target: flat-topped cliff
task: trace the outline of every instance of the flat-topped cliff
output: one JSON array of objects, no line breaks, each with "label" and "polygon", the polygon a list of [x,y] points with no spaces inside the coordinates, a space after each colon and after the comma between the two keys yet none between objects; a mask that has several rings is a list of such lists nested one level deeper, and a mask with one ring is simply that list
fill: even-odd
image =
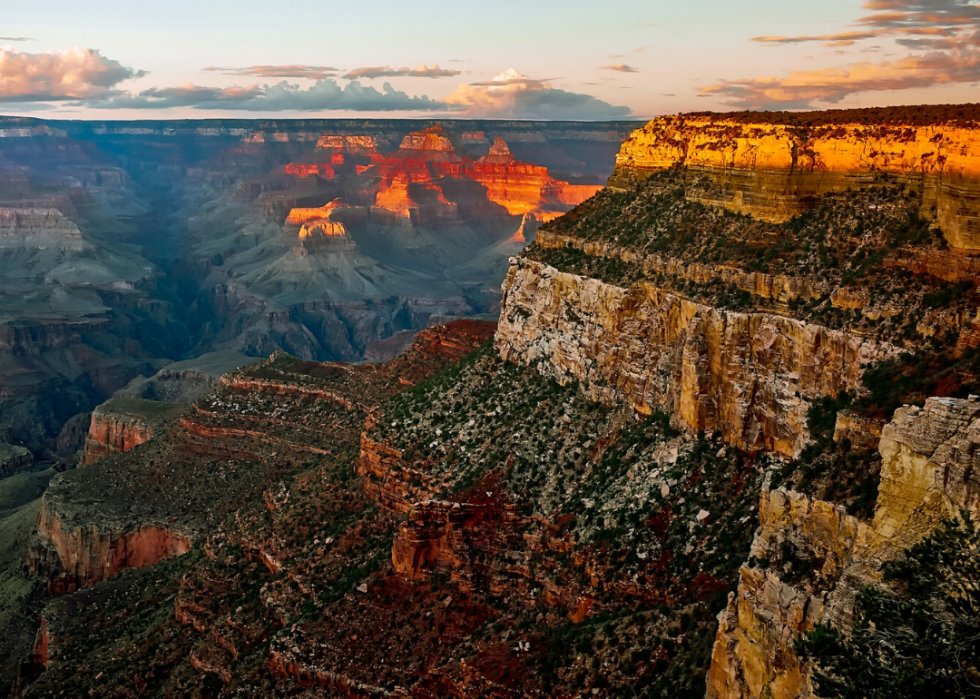
[{"label": "flat-topped cliff", "polygon": [[664,169],[681,167],[692,177],[702,176],[711,184],[696,196],[699,200],[770,221],[784,221],[812,207],[818,198],[831,192],[855,189],[870,184],[876,175],[889,175],[916,187],[922,207],[942,229],[950,248],[970,252],[980,251],[980,124],[975,122],[957,125],[859,122],[805,125],[783,124],[777,120],[753,122],[711,115],[662,117],[633,132],[617,155],[615,172],[609,183],[620,188]]}]

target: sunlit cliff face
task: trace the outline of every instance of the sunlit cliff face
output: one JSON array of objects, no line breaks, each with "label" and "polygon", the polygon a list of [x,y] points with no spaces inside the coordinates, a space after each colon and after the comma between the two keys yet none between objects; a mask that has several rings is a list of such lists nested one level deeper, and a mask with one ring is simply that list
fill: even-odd
[{"label": "sunlit cliff face", "polygon": [[812,205],[814,198],[829,192],[857,188],[877,174],[885,173],[908,180],[921,194],[923,208],[942,229],[951,248],[963,251],[980,251],[980,129],[945,126],[861,125],[857,124],[802,127],[768,123],[750,123],[705,117],[666,117],[655,120],[630,135],[617,158],[613,184],[622,176],[641,179],[648,173],[684,164],[689,171],[700,171],[719,186],[718,198],[706,201],[771,222],[786,221]]},{"label": "sunlit cliff face", "polygon": [[293,208],[287,216],[286,223],[290,225],[303,225],[311,221],[322,220],[329,219],[334,211],[341,209],[351,208],[340,199],[336,199],[321,207],[311,208]]},{"label": "sunlit cliff face", "polygon": [[[317,176],[328,181],[351,174],[376,178],[373,211],[380,216],[394,215],[394,219],[411,220],[413,211],[426,208],[426,218],[443,218],[457,216],[457,205],[447,197],[440,180],[466,178],[484,186],[486,200],[503,208],[511,216],[531,215],[537,222],[548,222],[601,190],[600,185],[573,185],[553,178],[547,168],[517,161],[503,139],[497,138],[486,156],[474,161],[458,153],[444,130],[437,126],[405,135],[397,151],[386,155],[381,153],[376,138],[364,136],[323,135],[317,143],[316,154],[323,161],[316,163],[293,163],[286,166],[285,173],[301,177]],[[294,209],[287,221],[290,225],[302,225],[314,219],[328,218],[329,211],[323,207],[312,209]],[[463,142],[485,140],[485,133],[464,134]]]},{"label": "sunlit cliff face", "polygon": [[298,236],[300,239],[342,236],[346,235],[346,230],[343,224],[339,222],[321,219],[307,223],[301,227]]}]

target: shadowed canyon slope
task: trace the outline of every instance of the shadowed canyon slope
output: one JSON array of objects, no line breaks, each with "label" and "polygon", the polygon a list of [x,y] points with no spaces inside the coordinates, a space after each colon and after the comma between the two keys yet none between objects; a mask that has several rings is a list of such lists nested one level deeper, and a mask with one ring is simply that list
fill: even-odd
[{"label": "shadowed canyon slope", "polygon": [[[273,304],[303,304],[306,323],[348,303],[340,291],[312,306],[303,283],[283,281],[298,268],[317,279],[340,273],[348,284],[403,284],[433,273],[472,306],[489,282],[457,255],[457,241],[474,241],[504,220],[480,260],[501,260],[518,231],[531,244],[505,263],[498,324],[463,319],[421,331],[403,354],[379,364],[323,362],[297,344],[253,364],[234,351],[137,380],[94,413],[83,453],[86,464],[56,475],[42,497],[15,510],[4,546],[17,567],[0,569],[11,680],[23,697],[89,693],[93,696],[598,697],[792,698],[822,696],[825,668],[802,651],[813,633],[849,635],[874,590],[900,602],[910,594],[888,571],[960,511],[977,515],[980,424],[980,256],[971,243],[979,181],[971,153],[980,128],[977,108],[912,107],[876,112],[666,117],[637,130],[622,146],[609,187],[595,193],[541,165],[516,162],[519,139],[430,128],[400,135],[323,133],[256,178],[193,205],[186,239],[206,247],[206,278]],[[226,157],[239,158],[276,138],[254,133]],[[404,345],[392,331],[379,355]],[[463,152],[475,140],[486,149],[477,158]],[[927,159],[922,133],[943,159]],[[213,333],[241,351],[226,327]],[[252,316],[236,311],[240,330]]]},{"label": "shadowed canyon slope", "polygon": [[215,350],[230,350],[261,358],[279,348],[310,360],[384,358],[407,343],[412,333],[442,319],[496,311],[508,257],[520,250],[539,225],[595,193],[611,170],[612,158],[629,125],[520,122],[323,121],[48,122],[0,117],[0,441],[26,445],[39,458],[63,458],[71,452],[59,447],[59,434],[137,376],[150,376],[168,363]]}]

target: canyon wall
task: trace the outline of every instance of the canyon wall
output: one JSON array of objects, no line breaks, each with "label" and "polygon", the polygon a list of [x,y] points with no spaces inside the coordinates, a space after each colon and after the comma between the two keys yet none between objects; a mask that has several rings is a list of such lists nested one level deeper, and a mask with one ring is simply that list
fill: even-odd
[{"label": "canyon wall", "polygon": [[939,224],[951,248],[969,252],[980,252],[980,133],[977,129],[946,126],[862,125],[858,124],[803,127],[764,122],[748,123],[719,116],[679,116],[658,118],[632,134],[620,149],[610,186],[627,188],[654,172],[682,165],[690,178],[705,177],[711,185],[687,196],[770,221],[785,221],[807,209],[823,194],[866,186],[883,174],[906,180],[922,197],[922,210]]},{"label": "canyon wall", "polygon": [[[980,438],[980,399],[973,395],[969,399],[929,398],[923,407],[910,406],[900,409],[883,429],[879,449],[882,458],[881,481],[873,521],[867,523],[847,514],[842,507],[781,489],[763,492],[760,504],[760,528],[752,545],[750,563],[740,569],[738,593],[730,595],[728,607],[721,615],[708,678],[707,699],[751,699],[764,696],[779,699],[815,696],[808,669],[795,653],[794,641],[823,621],[845,630],[851,621],[857,593],[866,586],[881,584],[883,564],[930,534],[943,521],[965,512],[975,519],[980,510],[980,478],[976,476],[980,461],[975,448]],[[806,574],[790,573],[790,566],[759,564],[762,560],[784,562],[788,550],[795,559],[814,562]]]},{"label": "canyon wall", "polygon": [[147,441],[153,436],[154,432],[144,419],[136,416],[109,413],[99,407],[93,412],[89,429],[83,449],[83,463],[90,464],[108,455],[125,452]]},{"label": "canyon wall", "polygon": [[24,447],[16,445],[12,445],[0,442],[0,479],[28,470],[33,463],[33,457],[30,451]]},{"label": "canyon wall", "polygon": [[624,288],[560,271],[539,263],[515,257],[506,278],[496,346],[504,359],[525,363],[541,362],[541,369],[561,382],[580,381],[589,398],[608,404],[625,402],[645,415],[657,409],[677,417],[678,422],[690,430],[720,430],[727,441],[743,449],[775,451],[789,456],[798,453],[808,439],[806,417],[810,399],[858,388],[864,366],[897,354],[896,347],[774,314],[725,311],[699,304],[646,283]]},{"label": "canyon wall", "polygon": [[88,433],[83,448],[83,463],[90,464],[110,455],[126,452],[148,441],[167,419],[176,417],[183,409],[183,405],[129,397],[116,397],[99,406],[93,411]]},{"label": "canyon wall", "polygon": [[191,538],[187,533],[161,524],[143,524],[133,527],[116,527],[87,523],[72,523],[52,507],[51,501],[45,494],[33,543],[29,551],[27,566],[34,573],[47,580],[47,589],[50,594],[65,594],[106,580],[126,570],[151,566],[167,558],[185,554],[191,550]]}]

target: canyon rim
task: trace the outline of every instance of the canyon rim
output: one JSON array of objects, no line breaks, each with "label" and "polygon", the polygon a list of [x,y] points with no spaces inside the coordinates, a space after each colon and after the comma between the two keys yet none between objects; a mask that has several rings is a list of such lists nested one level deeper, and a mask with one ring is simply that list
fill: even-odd
[{"label": "canyon rim", "polygon": [[969,699],[980,695],[980,111],[980,2],[976,0],[849,0],[839,3],[656,4],[627,1],[440,6],[422,3],[330,4],[299,0],[90,7],[73,0],[51,0],[50,8],[5,8],[0,60],[0,697],[462,699]]}]

